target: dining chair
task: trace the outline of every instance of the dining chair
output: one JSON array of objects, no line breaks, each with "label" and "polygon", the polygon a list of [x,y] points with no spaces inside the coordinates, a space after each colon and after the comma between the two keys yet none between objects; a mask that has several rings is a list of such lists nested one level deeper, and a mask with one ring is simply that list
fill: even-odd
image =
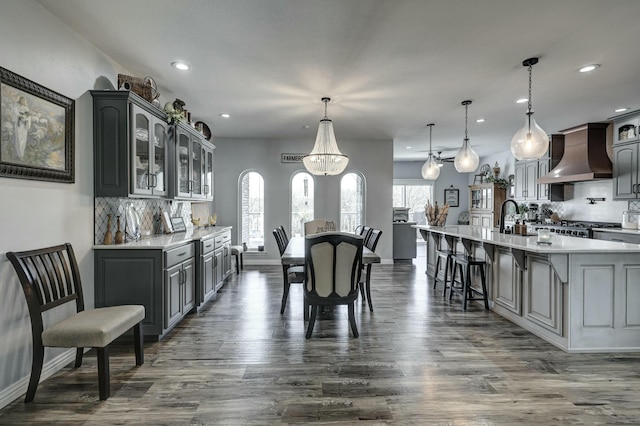
[{"label": "dining chair", "polygon": [[335,222],[319,219],[315,220],[309,221],[304,223],[305,235],[310,235],[322,232],[336,232],[336,226]]},{"label": "dining chair", "polygon": [[372,231],[372,227],[364,225],[360,235],[362,235],[363,239],[366,241],[369,236],[370,232]]},{"label": "dining chair", "polygon": [[[283,271],[283,294],[280,313],[283,314],[285,309],[288,297],[290,285],[293,284],[303,283],[305,278],[304,269],[304,265],[282,265]],[[281,257],[286,249],[287,245],[284,240],[279,228],[275,228],[272,232],[277,243],[280,254]],[[305,303],[305,313],[304,318],[307,319],[308,311]]]},{"label": "dining chair", "polygon": [[306,274],[304,288],[305,302],[311,305],[311,314],[306,334],[307,339],[311,337],[318,311],[323,306],[347,305],[349,322],[353,334],[356,339],[359,335],[355,320],[355,301],[358,296],[358,283],[360,279],[362,263],[363,238],[350,233],[332,232],[307,236],[305,240],[305,270]]},{"label": "dining chair", "polygon": [[[370,288],[372,262],[367,264],[363,266],[363,272],[359,284],[360,292],[363,298],[363,304],[366,298],[368,302],[369,308],[372,313],[373,310]],[[373,252],[375,252],[378,242],[382,234],[382,231],[374,228],[369,232],[369,237],[364,244],[367,248]]]},{"label": "dining chair", "polygon": [[354,234],[358,235],[362,235],[362,230],[363,232],[364,227],[363,225],[359,225],[355,228],[354,233]]},{"label": "dining chair", "polygon": [[281,225],[276,228],[279,229],[281,237],[282,236],[285,243],[285,247],[288,244],[289,240],[289,239],[283,225]]},{"label": "dining chair", "polygon": [[[85,310],[80,273],[71,244],[67,243],[56,246],[27,251],[6,253],[20,280],[28,309],[31,323],[32,347],[32,367],[25,402],[31,402],[34,398],[41,376],[45,351],[45,347],[76,348],[75,368],[79,368],[82,363],[84,348],[96,348],[97,359],[99,400],[107,400],[110,395],[109,345],[132,328],[136,363],[137,367],[144,363],[144,355],[142,323],[145,317],[145,307],[141,305],[124,305],[105,307]],[[58,322],[51,324],[51,315],[45,311],[67,304],[66,309],[70,314]]]}]

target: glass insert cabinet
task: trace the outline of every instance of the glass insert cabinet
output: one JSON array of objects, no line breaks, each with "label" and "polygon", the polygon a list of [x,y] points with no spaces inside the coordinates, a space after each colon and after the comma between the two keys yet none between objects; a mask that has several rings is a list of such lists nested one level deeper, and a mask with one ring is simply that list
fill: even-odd
[{"label": "glass insert cabinet", "polygon": [[473,185],[469,186],[470,200],[469,207],[470,205],[469,216],[471,226],[480,226],[488,228],[497,227],[499,220],[499,211],[502,204],[506,198],[506,188],[502,188],[493,183],[484,183],[486,184]]}]

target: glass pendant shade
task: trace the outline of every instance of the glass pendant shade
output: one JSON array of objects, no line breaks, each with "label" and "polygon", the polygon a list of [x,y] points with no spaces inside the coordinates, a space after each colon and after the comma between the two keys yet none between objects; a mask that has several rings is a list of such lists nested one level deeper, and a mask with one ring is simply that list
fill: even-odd
[{"label": "glass pendant shade", "polygon": [[468,139],[464,139],[462,146],[456,155],[454,159],[454,166],[458,172],[463,173],[474,172],[477,168],[479,164],[479,156],[475,150],[471,146]]},{"label": "glass pendant shade", "polygon": [[430,153],[426,161],[422,167],[422,178],[430,180],[434,180],[438,178],[440,173],[440,168],[438,163],[434,156]]},{"label": "glass pendant shade", "polygon": [[528,113],[524,126],[516,132],[511,141],[511,151],[516,160],[529,160],[538,159],[546,155],[549,147],[549,138],[547,134],[536,122],[532,112]]},{"label": "glass pendant shade", "polygon": [[523,127],[515,133],[512,139],[510,147],[513,155],[517,160],[531,160],[538,159],[546,155],[549,147],[549,138],[546,132],[538,125],[533,117],[532,104],[532,66],[538,63],[538,58],[530,58],[523,61],[523,66],[528,67],[529,79],[529,90],[528,105],[525,123]]},{"label": "glass pendant shade", "polygon": [[338,148],[332,122],[326,115],[326,103],[330,100],[327,98],[322,98],[325,103],[325,117],[320,121],[315,143],[311,153],[303,157],[303,163],[306,169],[313,175],[337,175],[343,172],[347,166],[349,161],[348,157],[340,152]]}]

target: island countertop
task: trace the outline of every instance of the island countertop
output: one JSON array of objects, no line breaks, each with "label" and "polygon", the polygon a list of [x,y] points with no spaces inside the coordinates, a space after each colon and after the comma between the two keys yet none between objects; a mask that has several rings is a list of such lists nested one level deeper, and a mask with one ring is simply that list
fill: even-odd
[{"label": "island countertop", "polygon": [[455,225],[442,227],[426,225],[413,225],[416,229],[487,243],[537,253],[621,253],[640,253],[640,245],[619,242],[589,239],[552,234],[551,245],[537,244],[537,236],[522,236],[515,234],[500,234],[496,228],[487,228],[465,225]]},{"label": "island countertop", "polygon": [[153,235],[148,237],[144,237],[136,241],[129,241],[122,244],[102,245],[104,244],[93,245],[92,249],[166,249],[184,244],[193,241],[197,241],[228,230],[233,228],[229,226],[215,225],[207,227],[191,228],[184,232],[179,232],[171,234],[165,234]]}]

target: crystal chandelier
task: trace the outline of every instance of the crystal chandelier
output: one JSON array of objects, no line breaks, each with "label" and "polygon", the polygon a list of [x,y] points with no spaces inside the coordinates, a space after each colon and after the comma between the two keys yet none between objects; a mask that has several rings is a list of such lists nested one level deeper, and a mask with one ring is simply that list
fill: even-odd
[{"label": "crystal chandelier", "polygon": [[431,123],[426,125],[429,127],[429,152],[428,157],[426,161],[422,167],[422,178],[429,180],[433,180],[437,179],[440,173],[440,168],[438,162],[432,152],[432,128],[435,124]]},{"label": "crystal chandelier", "polygon": [[349,161],[348,157],[342,154],[338,148],[335,136],[332,122],[327,116],[327,105],[330,100],[327,96],[321,99],[325,104],[325,116],[320,121],[315,143],[311,153],[303,157],[303,162],[306,169],[313,175],[338,175],[344,171]]},{"label": "crystal chandelier", "polygon": [[473,172],[477,169],[479,162],[479,157],[475,150],[474,151],[469,142],[467,126],[468,116],[468,105],[472,103],[470,100],[462,101],[462,105],[465,106],[465,136],[462,146],[454,158],[454,166],[458,172],[463,173]]},{"label": "crystal chandelier", "polygon": [[516,132],[511,141],[511,151],[514,157],[518,160],[528,160],[537,159],[546,155],[549,145],[549,138],[547,134],[536,122],[533,116],[531,96],[532,76],[532,67],[538,62],[538,58],[530,58],[523,61],[523,66],[528,67],[529,77],[529,91],[527,116],[524,126]]}]

